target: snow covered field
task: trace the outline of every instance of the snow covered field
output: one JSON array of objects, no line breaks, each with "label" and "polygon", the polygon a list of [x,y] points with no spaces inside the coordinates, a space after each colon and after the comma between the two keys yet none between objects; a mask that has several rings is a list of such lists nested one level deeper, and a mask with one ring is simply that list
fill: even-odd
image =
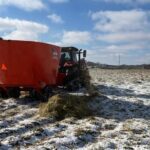
[{"label": "snow covered field", "polygon": [[0,99],[0,150],[15,149],[43,150],[52,149],[88,149],[92,150],[115,149],[124,149],[128,150],[137,149],[137,150],[150,149],[150,70],[111,70],[91,69],[90,73],[92,77],[92,81],[101,95],[90,101],[89,105],[93,111],[94,115],[83,119],[68,118],[61,121],[57,121],[51,118],[41,118],[38,114],[38,108],[39,102],[35,101],[29,101],[31,100],[26,98],[18,99]]}]

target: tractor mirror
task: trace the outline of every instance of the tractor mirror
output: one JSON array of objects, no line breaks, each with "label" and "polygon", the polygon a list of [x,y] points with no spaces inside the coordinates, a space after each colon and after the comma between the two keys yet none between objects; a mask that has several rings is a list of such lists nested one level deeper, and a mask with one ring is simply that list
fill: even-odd
[{"label": "tractor mirror", "polygon": [[87,53],[85,49],[83,52],[83,57],[86,57],[86,53]]}]

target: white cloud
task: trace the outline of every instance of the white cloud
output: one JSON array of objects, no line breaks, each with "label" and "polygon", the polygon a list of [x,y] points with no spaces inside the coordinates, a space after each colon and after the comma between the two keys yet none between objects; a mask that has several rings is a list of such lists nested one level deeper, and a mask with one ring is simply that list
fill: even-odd
[{"label": "white cloud", "polygon": [[119,54],[121,57],[121,64],[137,64],[146,63],[150,63],[150,55],[149,53],[145,54],[143,54],[147,51],[143,52],[143,48],[146,49],[150,49],[150,46],[148,45],[134,44],[134,43],[132,44],[127,44],[117,45],[119,44],[113,45],[98,46],[92,47],[89,51],[88,49],[88,54],[87,56],[88,60],[95,61],[93,62],[98,62],[107,64],[111,64],[118,65],[118,60]]},{"label": "white cloud", "polygon": [[127,54],[132,51],[133,52],[142,52],[144,47],[144,49],[149,49],[150,47],[149,45],[141,44],[137,44],[133,43],[129,44],[128,43],[126,44],[120,44],[122,45],[117,44],[113,44],[102,46],[96,46],[92,48],[95,53],[97,52],[99,53],[103,53],[116,54],[120,54],[124,55]]},{"label": "white cloud", "polygon": [[140,57],[137,62],[137,63],[142,64],[150,64],[150,53],[146,53],[145,55],[141,56]]},{"label": "white cloud", "polygon": [[45,8],[45,6],[42,1],[43,0],[0,0],[0,6],[11,6],[9,5],[17,7],[21,9],[23,9],[27,11],[38,10]]},{"label": "white cloud", "polygon": [[63,34],[62,39],[59,43],[61,44],[59,45],[64,45],[68,46],[71,45],[69,46],[76,45],[81,45],[79,44],[83,45],[88,44],[91,40],[91,36],[89,32],[85,31],[65,31]]},{"label": "white cloud", "polygon": [[[89,12],[89,14],[94,24],[94,30],[96,33],[96,38],[98,41],[96,44],[97,46],[94,48],[93,53],[92,60],[96,60],[102,62],[102,63],[119,64],[116,60],[119,53],[122,57],[122,63],[131,64],[136,64],[146,62],[150,61],[149,60],[144,54],[150,51],[150,44],[149,46],[150,38],[150,11],[138,10],[131,10],[127,11],[124,10],[120,11],[107,11]],[[97,54],[100,53],[102,57],[98,60],[98,58],[96,54]],[[104,46],[100,46],[98,42],[103,43]],[[144,59],[145,56],[145,61]],[[140,60],[141,62],[138,61]]]},{"label": "white cloud", "polygon": [[150,3],[150,0],[94,0],[97,1],[103,2],[101,1],[108,2],[115,3],[119,3],[122,4],[120,3],[127,4],[145,4]]},{"label": "white cloud", "polygon": [[65,3],[70,1],[68,0],[49,0],[50,2],[55,3]]},{"label": "white cloud", "polygon": [[17,19],[5,18],[0,18],[0,33],[1,33],[3,38],[5,39],[9,39],[26,40],[38,40],[39,36],[40,35],[44,33],[47,33],[48,31],[48,27],[45,25],[31,21],[21,20]]},{"label": "white cloud", "polygon": [[54,13],[49,15],[48,16],[48,17],[52,22],[57,23],[63,23],[64,22],[62,18],[60,18],[62,17]]},{"label": "white cloud", "polygon": [[111,43],[119,44],[122,43],[134,43],[138,44],[144,41],[150,41],[150,13],[149,11],[135,10],[131,10],[129,11],[101,11],[93,13],[90,13],[91,17],[94,22],[94,28],[97,32],[98,31],[97,39],[104,42]]},{"label": "white cloud", "polygon": [[101,11],[93,13],[91,13],[91,17],[95,22],[96,20],[95,29],[104,32],[110,32],[127,31],[144,30],[148,29],[150,25],[150,23],[148,19],[149,12],[141,11],[143,10],[132,10],[128,11]]},{"label": "white cloud", "polygon": [[120,43],[118,42],[127,43],[134,43],[132,42],[136,43],[144,41],[150,41],[150,34],[146,32],[140,32],[136,31],[138,32],[125,32],[121,33],[123,32],[115,33],[111,33],[102,35],[98,35],[97,38],[98,40],[110,43]]},{"label": "white cloud", "polygon": [[138,44],[140,45],[136,44],[123,44],[121,45],[107,45],[109,46],[105,47],[105,51],[109,52],[110,53],[118,53],[119,55],[119,53],[123,54],[133,51],[142,51],[143,47],[143,45]]}]

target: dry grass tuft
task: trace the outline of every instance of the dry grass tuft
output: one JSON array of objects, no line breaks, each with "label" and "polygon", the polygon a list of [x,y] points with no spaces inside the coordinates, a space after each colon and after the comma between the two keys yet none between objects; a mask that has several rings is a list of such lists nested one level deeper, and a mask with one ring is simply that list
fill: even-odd
[{"label": "dry grass tuft", "polygon": [[101,95],[98,90],[95,86],[91,84],[87,90],[89,94],[90,97],[93,98],[98,96],[102,96]]},{"label": "dry grass tuft", "polygon": [[82,136],[86,134],[86,130],[81,128],[79,128],[75,130],[75,136],[78,136],[76,137],[81,136]]},{"label": "dry grass tuft", "polygon": [[87,89],[90,88],[91,84],[91,78],[89,72],[89,70],[87,69],[83,69],[85,70],[81,70],[80,75],[81,80],[83,84]]},{"label": "dry grass tuft", "polygon": [[87,129],[79,128],[75,130],[75,136],[79,137],[81,136],[88,135],[86,134],[92,135],[96,134],[96,132],[90,129]]},{"label": "dry grass tuft", "polygon": [[89,72],[89,70],[87,69],[83,70],[81,70],[81,81],[82,81],[84,86],[87,90],[91,98],[92,97],[100,96],[98,91],[95,86],[91,83],[91,78]]},{"label": "dry grass tuft", "polygon": [[88,103],[89,97],[85,96],[78,96],[66,94],[57,94],[49,99],[48,103],[44,103],[40,105],[39,112],[41,116],[48,117],[54,117],[58,120],[65,119],[63,118],[70,117],[83,118],[87,116],[91,115],[91,112],[89,108],[88,107]]}]

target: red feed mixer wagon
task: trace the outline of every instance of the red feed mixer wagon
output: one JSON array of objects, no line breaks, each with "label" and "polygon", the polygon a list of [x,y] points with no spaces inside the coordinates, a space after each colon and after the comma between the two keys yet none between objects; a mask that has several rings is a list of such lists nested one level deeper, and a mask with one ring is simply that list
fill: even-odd
[{"label": "red feed mixer wagon", "polygon": [[4,40],[0,40],[0,90],[2,97],[4,97],[8,95],[11,97],[18,97],[20,92],[20,88],[22,88],[22,90],[27,90],[36,89],[34,90],[39,91],[42,89],[49,90],[48,87],[52,87],[52,86],[56,85],[56,79],[58,71],[61,50],[60,47],[48,44],[41,43],[37,42],[15,41],[8,40],[8,41]]},{"label": "red feed mixer wagon", "polygon": [[[0,39],[0,96],[4,98],[11,97],[18,98],[20,95],[20,91],[29,91],[30,95],[35,96],[39,95],[41,99],[48,99],[52,92],[51,92],[53,88],[59,85],[64,86],[68,85],[70,89],[70,83],[74,82],[79,76],[79,70],[83,61],[81,61],[80,57],[81,51],[73,47],[68,47],[62,48],[58,46],[53,45],[39,42],[24,41],[6,40]],[[86,55],[86,51],[84,51],[84,56]],[[66,56],[66,58],[61,56]],[[77,55],[79,57],[77,60]]]}]

